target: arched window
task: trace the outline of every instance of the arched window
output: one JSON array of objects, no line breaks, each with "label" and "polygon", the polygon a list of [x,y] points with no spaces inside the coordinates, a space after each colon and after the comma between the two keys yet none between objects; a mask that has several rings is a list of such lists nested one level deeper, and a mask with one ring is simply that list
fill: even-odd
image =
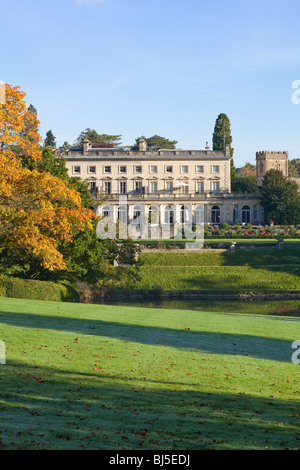
[{"label": "arched window", "polygon": [[212,223],[215,224],[220,224],[220,210],[219,206],[213,206],[212,209]]},{"label": "arched window", "polygon": [[190,219],[189,214],[189,210],[187,206],[181,206],[180,211],[180,222],[183,223],[188,223]]},{"label": "arched window", "polygon": [[174,211],[172,206],[167,206],[165,209],[165,223],[168,224],[173,224],[174,222]]},{"label": "arched window", "polygon": [[198,225],[202,223],[204,223],[204,207],[203,205],[199,205],[196,207],[195,214],[195,221]]},{"label": "arched window", "polygon": [[250,207],[246,205],[242,207],[242,223],[246,223],[246,224],[250,223],[251,214]]},{"label": "arched window", "polygon": [[119,206],[118,211],[118,219],[120,222],[127,223],[127,208],[124,206]]},{"label": "arched window", "polygon": [[159,222],[159,206],[153,205],[151,205],[149,209],[149,223],[152,224],[158,224]]},{"label": "arched window", "polygon": [[105,217],[111,217],[111,210],[110,206],[106,206],[102,208],[102,216]]},{"label": "arched window", "polygon": [[133,222],[138,225],[139,224],[141,223],[142,208],[139,206],[134,206],[133,211]]}]

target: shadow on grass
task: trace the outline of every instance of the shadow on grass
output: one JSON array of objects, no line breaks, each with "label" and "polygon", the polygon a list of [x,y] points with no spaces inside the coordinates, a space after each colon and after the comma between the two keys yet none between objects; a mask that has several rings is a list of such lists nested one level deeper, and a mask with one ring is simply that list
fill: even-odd
[{"label": "shadow on grass", "polygon": [[160,383],[161,388],[151,387],[147,380],[141,384],[127,377],[102,377],[92,372],[89,377],[76,371],[69,371],[52,367],[35,367],[19,362],[0,368],[1,400],[1,415],[0,448],[5,449],[9,448],[20,449],[91,449],[128,450],[207,449],[300,448],[299,420],[295,413],[295,402],[271,398],[262,398],[242,394],[204,393],[199,385],[199,390],[175,390],[172,383]]},{"label": "shadow on grass", "polygon": [[22,313],[0,312],[0,322],[20,327],[40,329],[48,329],[74,332],[74,334],[83,334],[93,335],[148,345],[166,346],[184,350],[192,350],[200,352],[223,355],[237,355],[283,362],[291,362],[291,342],[287,340],[240,334],[184,330],[153,326],[111,322],[100,320],[41,315]]}]

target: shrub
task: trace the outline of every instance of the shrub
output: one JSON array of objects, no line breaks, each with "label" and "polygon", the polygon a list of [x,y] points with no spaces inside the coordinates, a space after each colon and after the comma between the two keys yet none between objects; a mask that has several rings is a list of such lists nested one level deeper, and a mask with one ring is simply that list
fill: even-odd
[{"label": "shrub", "polygon": [[39,300],[56,301],[79,302],[79,295],[76,289],[72,285],[65,283],[57,283],[46,281],[31,280],[4,276],[0,276],[0,295],[6,297]]}]

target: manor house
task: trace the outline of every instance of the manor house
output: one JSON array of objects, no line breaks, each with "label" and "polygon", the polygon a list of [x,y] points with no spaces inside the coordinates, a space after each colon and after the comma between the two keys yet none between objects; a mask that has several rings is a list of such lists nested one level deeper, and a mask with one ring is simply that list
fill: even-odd
[{"label": "manor house", "polygon": [[[229,147],[224,151],[212,151],[207,144],[204,150],[177,150],[162,149],[155,152],[147,150],[147,141],[141,137],[138,151],[132,151],[121,148],[98,148],[85,139],[81,148],[70,148],[65,154],[67,168],[70,176],[75,176],[89,182],[92,195],[97,199],[105,197],[105,203],[100,206],[95,205],[95,210],[98,215],[111,216],[115,222],[119,220],[130,222],[136,218],[143,212],[148,218],[149,214],[158,213],[161,224],[174,224],[190,218],[192,223],[196,222],[198,211],[204,211],[204,222],[210,224],[219,224],[223,223],[234,224],[250,223],[254,225],[264,222],[263,209],[260,204],[259,194],[231,194],[231,160]],[[257,180],[260,185],[265,172],[272,168],[281,169],[287,176],[288,166],[288,152],[258,152],[256,156],[257,168]]]}]

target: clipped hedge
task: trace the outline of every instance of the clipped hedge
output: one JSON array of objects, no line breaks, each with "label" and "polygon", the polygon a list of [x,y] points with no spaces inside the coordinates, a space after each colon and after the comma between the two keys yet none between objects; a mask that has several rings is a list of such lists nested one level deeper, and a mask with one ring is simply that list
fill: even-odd
[{"label": "clipped hedge", "polygon": [[26,279],[4,276],[0,276],[0,296],[5,297],[52,301],[79,302],[79,295],[76,289],[68,283],[56,283],[48,281],[43,281]]}]

